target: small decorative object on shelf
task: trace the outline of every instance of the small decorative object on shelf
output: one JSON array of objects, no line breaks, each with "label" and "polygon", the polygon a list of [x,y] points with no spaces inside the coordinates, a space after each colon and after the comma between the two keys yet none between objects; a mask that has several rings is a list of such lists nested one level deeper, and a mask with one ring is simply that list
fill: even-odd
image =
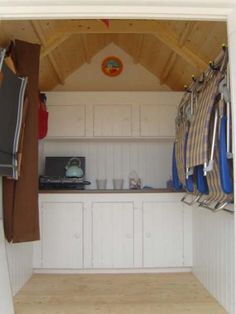
[{"label": "small decorative object on shelf", "polygon": [[102,63],[102,70],[105,75],[112,77],[118,76],[122,71],[123,69],[123,65],[121,60],[117,57],[113,56],[108,56],[110,57],[105,58]]},{"label": "small decorative object on shelf", "polygon": [[134,170],[130,172],[129,177],[129,189],[141,189],[141,180],[138,175],[136,171],[134,171]]}]

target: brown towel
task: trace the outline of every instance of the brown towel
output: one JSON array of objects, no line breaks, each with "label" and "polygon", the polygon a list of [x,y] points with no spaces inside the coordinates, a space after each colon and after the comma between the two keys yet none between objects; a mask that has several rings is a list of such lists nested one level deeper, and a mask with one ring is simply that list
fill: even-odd
[{"label": "brown towel", "polygon": [[19,242],[31,241],[39,239],[38,189],[38,107],[37,105],[38,97],[39,57],[40,53],[40,45],[16,40],[13,53],[17,72],[22,75],[28,77],[27,95],[29,102],[24,131],[24,140],[22,154],[21,171],[21,175],[18,181],[15,181],[3,178],[3,209],[5,234],[8,241]]}]

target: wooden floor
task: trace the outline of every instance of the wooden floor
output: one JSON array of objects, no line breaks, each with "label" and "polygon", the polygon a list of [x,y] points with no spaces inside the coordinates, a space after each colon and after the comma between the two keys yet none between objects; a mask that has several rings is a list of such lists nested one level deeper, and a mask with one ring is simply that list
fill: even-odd
[{"label": "wooden floor", "polygon": [[188,314],[221,314],[226,313],[223,309],[209,294],[195,278],[191,273],[180,273],[178,274],[154,274],[96,275],[92,274],[88,275],[44,275],[38,274],[34,275],[22,290],[15,296],[15,308],[16,314],[109,314]]}]

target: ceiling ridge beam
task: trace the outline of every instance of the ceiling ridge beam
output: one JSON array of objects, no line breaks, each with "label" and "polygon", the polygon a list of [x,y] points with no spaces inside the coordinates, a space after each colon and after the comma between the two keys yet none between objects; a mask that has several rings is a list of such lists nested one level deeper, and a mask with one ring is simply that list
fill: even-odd
[{"label": "ceiling ridge beam", "polygon": [[[31,21],[31,24],[36,34],[41,42],[43,47],[45,47],[47,43],[45,37],[45,36],[38,22],[36,21]],[[64,82],[63,78],[59,70],[58,66],[56,62],[50,54],[48,54],[48,57],[51,64],[57,76],[60,83],[61,85],[62,83],[63,86]]]}]

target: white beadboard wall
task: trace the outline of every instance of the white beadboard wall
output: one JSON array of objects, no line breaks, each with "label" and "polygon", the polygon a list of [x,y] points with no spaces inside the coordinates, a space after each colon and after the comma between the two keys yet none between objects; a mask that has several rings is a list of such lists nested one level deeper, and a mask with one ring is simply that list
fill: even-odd
[{"label": "white beadboard wall", "polygon": [[51,140],[40,143],[40,171],[42,174],[44,167],[44,156],[86,156],[86,178],[92,183],[88,188],[96,188],[96,178],[107,178],[107,188],[112,188],[112,178],[124,178],[124,188],[128,188],[128,178],[129,174],[133,169],[137,172],[142,181],[142,185],[148,185],[157,188],[161,188],[166,186],[166,182],[170,177],[171,171],[172,142],[163,142],[147,141],[143,142],[111,141],[86,141],[74,141],[64,140],[56,141]]},{"label": "white beadboard wall", "polygon": [[6,248],[8,264],[9,273],[12,291],[13,296],[14,295],[21,289],[31,276],[33,272],[33,246],[31,242],[26,243],[12,244],[6,243]]},{"label": "white beadboard wall", "polygon": [[234,235],[234,216],[231,214],[223,211],[215,213],[203,208],[195,207],[197,208],[193,208],[193,271],[195,275],[200,281],[219,302],[230,314],[234,314]]},{"label": "white beadboard wall", "polygon": [[[33,267],[33,247],[31,242],[26,243],[14,244],[9,244],[6,240],[4,244],[5,247],[3,248],[6,252],[8,270],[9,274],[12,293],[14,296],[18,292],[21,287],[25,284],[32,274],[33,270],[32,265]],[[2,181],[0,176],[0,219],[2,219]],[[0,262],[0,266],[2,266],[1,261]],[[1,286],[1,281],[0,284]]]}]

